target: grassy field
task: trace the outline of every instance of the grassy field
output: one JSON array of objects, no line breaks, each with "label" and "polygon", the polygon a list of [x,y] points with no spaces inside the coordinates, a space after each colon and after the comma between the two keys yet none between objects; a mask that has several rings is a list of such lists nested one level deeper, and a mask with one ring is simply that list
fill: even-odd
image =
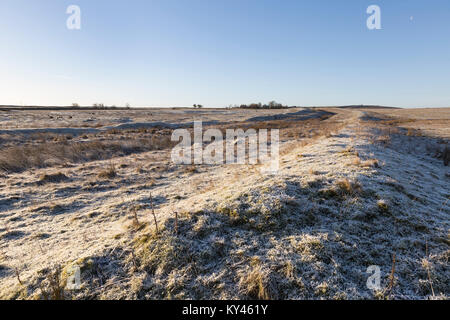
[{"label": "grassy field", "polygon": [[[447,299],[450,294],[449,248],[450,182],[449,159],[450,109],[312,108],[274,110],[204,109],[82,110],[0,110],[0,297],[10,299]],[[280,169],[276,175],[261,174],[263,165],[176,165],[171,161],[172,133],[175,128],[192,128],[193,120],[203,120],[203,130],[215,128],[223,131],[230,128],[280,129]],[[367,267],[376,265],[381,269],[381,286],[377,291],[367,288]],[[66,284],[73,274],[75,265],[81,270],[81,288],[69,291]]]}]

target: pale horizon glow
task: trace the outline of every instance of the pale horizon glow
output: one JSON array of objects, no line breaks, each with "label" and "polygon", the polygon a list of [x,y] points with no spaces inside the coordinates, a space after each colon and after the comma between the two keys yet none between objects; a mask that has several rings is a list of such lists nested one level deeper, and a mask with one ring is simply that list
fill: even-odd
[{"label": "pale horizon glow", "polygon": [[[344,1],[256,0],[133,0],[126,1],[85,0],[2,0],[0,4],[0,40],[3,45],[0,51],[0,105],[66,106],[76,103],[84,107],[99,103],[121,107],[128,103],[133,107],[188,107],[200,103],[206,108],[256,102],[266,103],[272,100],[291,106],[379,105],[397,107],[450,107],[450,2],[446,0],[375,1],[355,0]],[[367,7],[373,4],[381,6],[382,30],[367,30]],[[69,5],[78,5],[81,9],[81,30],[68,30],[66,26],[67,15],[66,10]]]}]

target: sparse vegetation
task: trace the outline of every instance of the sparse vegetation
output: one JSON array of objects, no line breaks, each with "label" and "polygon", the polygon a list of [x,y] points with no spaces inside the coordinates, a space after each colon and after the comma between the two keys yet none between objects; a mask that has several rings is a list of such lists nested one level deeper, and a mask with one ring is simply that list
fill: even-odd
[{"label": "sparse vegetation", "polygon": [[104,179],[112,179],[116,177],[117,176],[117,172],[114,164],[112,163],[110,163],[107,169],[101,171],[98,175],[99,178]]},{"label": "sparse vegetation", "polygon": [[344,155],[345,156],[354,156],[358,158],[359,158],[359,153],[356,151],[355,151],[354,147],[350,146],[340,152],[340,154]]},{"label": "sparse vegetation", "polygon": [[[217,116],[217,124],[204,127],[225,130],[231,128],[281,129],[280,170],[276,175],[261,174],[261,165],[211,166],[201,165],[189,166],[172,164],[170,158],[172,129],[160,123],[154,110],[132,110],[116,113],[112,110],[83,110],[77,110],[86,122],[71,130],[25,134],[0,134],[1,155],[0,196],[0,245],[9,251],[0,252],[0,297],[11,299],[357,299],[421,299],[448,298],[448,199],[446,169],[442,164],[446,140],[432,140],[423,133],[408,136],[405,128],[394,129],[400,122],[367,120],[356,117],[364,111],[338,110],[333,108],[300,110],[226,110],[226,116]],[[371,265],[381,266],[381,291],[366,288],[366,268]],[[64,290],[69,270],[76,265],[80,267],[82,285],[80,290]],[[77,121],[75,113],[53,111],[44,117],[56,126],[66,122]],[[193,110],[186,108],[166,111],[188,123]],[[216,111],[205,109],[200,113],[213,120]],[[389,143],[377,143],[377,138],[387,136]],[[174,120],[169,127],[175,128],[181,124]],[[49,261],[61,263],[57,268]],[[13,148],[18,155],[11,157]]]},{"label": "sparse vegetation", "polygon": [[38,182],[39,184],[52,183],[57,183],[65,181],[69,178],[64,174],[60,172],[53,174],[44,174],[39,177],[39,181]]},{"label": "sparse vegetation", "polygon": [[367,167],[365,168],[372,167],[377,168],[379,167],[379,163],[377,159],[369,159],[364,161],[363,161],[359,164],[363,167]]},{"label": "sparse vegetation", "polygon": [[160,150],[164,148],[169,148],[173,145],[168,134],[147,139],[130,139],[115,141],[68,142],[67,140],[55,142],[47,142],[31,145],[20,145],[3,149],[0,155],[0,170],[8,172],[20,172],[32,168],[48,167],[69,162],[77,163],[104,159],[108,159],[118,156],[125,156],[130,154],[153,150]]},{"label": "sparse vegetation", "polygon": [[46,287],[44,287],[44,283],[41,283],[41,295],[44,300],[65,300],[64,284],[61,279],[61,267],[57,264],[53,269],[48,271],[46,282]]},{"label": "sparse vegetation", "polygon": [[389,207],[386,201],[384,200],[379,200],[377,203],[378,208],[380,212],[385,213],[389,212]]},{"label": "sparse vegetation", "polygon": [[356,181],[352,181],[347,178],[343,178],[345,179],[341,179],[336,182],[336,186],[341,194],[346,195],[353,195],[359,192],[361,192],[361,187],[360,183]]},{"label": "sparse vegetation", "polygon": [[270,280],[270,276],[267,271],[263,270],[260,266],[256,266],[251,268],[249,272],[242,275],[239,285],[247,296],[251,299],[264,300],[271,300],[277,298],[276,290],[273,288],[274,284]]}]

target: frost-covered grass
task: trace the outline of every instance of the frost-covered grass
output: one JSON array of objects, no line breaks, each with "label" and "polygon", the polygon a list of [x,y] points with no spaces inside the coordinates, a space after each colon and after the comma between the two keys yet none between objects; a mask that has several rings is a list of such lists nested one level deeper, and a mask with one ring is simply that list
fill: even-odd
[{"label": "frost-covered grass", "polygon": [[[43,171],[14,174],[1,181],[0,215],[3,223],[0,227],[0,296],[7,298],[51,298],[52,288],[63,287],[74,265],[81,266],[81,290],[64,292],[64,298],[87,299],[307,299],[418,299],[447,298],[449,294],[450,273],[448,269],[450,197],[448,170],[439,158],[424,152],[427,138],[382,132],[353,117],[346,129],[320,137],[306,145],[300,141],[286,142],[283,146],[280,173],[271,177],[261,174],[258,166],[222,166],[189,168],[171,165],[162,150],[115,159],[115,179],[97,179],[99,172],[108,168],[110,161],[98,161],[48,171],[44,191],[39,181]],[[367,288],[367,267],[377,265],[381,270],[381,290],[375,291]],[[154,201],[158,223],[157,233],[150,205],[150,191]],[[53,281],[59,269],[59,287]],[[391,275],[395,255],[395,273]]]}]

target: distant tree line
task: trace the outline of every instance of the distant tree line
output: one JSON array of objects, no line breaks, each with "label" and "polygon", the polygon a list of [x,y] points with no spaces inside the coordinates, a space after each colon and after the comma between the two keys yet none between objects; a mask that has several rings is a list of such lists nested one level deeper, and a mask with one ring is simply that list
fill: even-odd
[{"label": "distant tree line", "polygon": [[239,106],[229,106],[232,108],[253,109],[280,109],[289,108],[289,107],[276,102],[277,101],[272,101],[267,104],[257,103],[248,104],[243,104]]},{"label": "distant tree line", "polygon": [[[87,108],[102,110],[113,109],[123,109],[120,107],[115,106],[117,105],[107,106],[106,106],[102,103],[94,103],[92,106]],[[82,107],[77,103],[72,103],[72,108],[75,109],[81,109]],[[127,103],[124,108],[126,109],[130,109],[131,108],[130,104]]]}]

